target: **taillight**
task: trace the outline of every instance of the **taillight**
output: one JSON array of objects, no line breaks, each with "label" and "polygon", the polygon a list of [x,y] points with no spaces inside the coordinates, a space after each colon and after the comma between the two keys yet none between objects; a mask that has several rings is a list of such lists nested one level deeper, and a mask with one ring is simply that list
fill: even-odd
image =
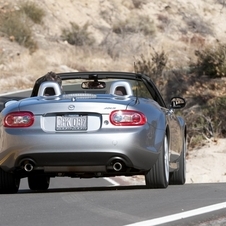
[{"label": "taillight", "polygon": [[6,127],[13,127],[17,128],[22,127],[30,127],[34,122],[34,117],[33,113],[25,111],[20,111],[22,112],[12,112],[6,115],[3,121],[3,126]]},{"label": "taillight", "polygon": [[147,121],[147,120],[146,116],[142,113],[137,111],[129,110],[118,110],[111,112],[110,116],[110,120],[113,125],[120,126],[137,126],[144,125]]}]

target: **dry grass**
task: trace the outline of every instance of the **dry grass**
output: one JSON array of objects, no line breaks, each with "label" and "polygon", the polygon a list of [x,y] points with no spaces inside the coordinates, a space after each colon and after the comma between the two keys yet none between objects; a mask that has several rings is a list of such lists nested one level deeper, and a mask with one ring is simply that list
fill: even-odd
[{"label": "dry grass", "polygon": [[35,2],[31,2],[27,1],[23,2],[23,0],[20,5],[20,11],[24,12],[35,24],[41,24],[43,21],[43,19],[45,15],[45,10],[37,5]]},{"label": "dry grass", "polygon": [[32,53],[38,48],[37,43],[34,39],[33,33],[32,29],[33,23],[41,24],[43,18],[45,14],[43,9],[37,6],[38,5],[34,2],[21,1],[17,7],[15,9],[12,4],[7,4],[1,5],[0,14],[0,32],[2,36],[6,37],[12,42],[17,42],[18,44],[27,48],[31,51],[29,52]]},{"label": "dry grass", "polygon": [[[14,90],[32,88],[35,80],[39,77],[45,74],[49,71],[61,72],[65,70],[75,71],[77,70],[81,71],[94,70],[113,70],[132,71],[132,64],[125,61],[122,65],[121,61],[112,61],[111,57],[100,49],[90,49],[89,47],[77,48],[71,48],[71,46],[67,44],[61,44],[55,45],[45,49],[40,49],[36,51],[34,55],[24,54],[19,55],[14,57],[12,62],[9,58],[8,62],[5,61],[4,65],[6,68],[5,72],[1,72],[0,81],[1,92],[5,92]],[[95,58],[92,57],[95,52]],[[85,64],[83,63],[85,58]]]},{"label": "dry grass", "polygon": [[136,33],[142,34],[146,36],[154,36],[155,32],[155,25],[153,21],[148,15],[142,15],[130,14],[132,15],[128,15],[128,18],[124,20],[120,20],[114,23],[112,30],[117,34],[123,35],[125,37],[127,34]]}]

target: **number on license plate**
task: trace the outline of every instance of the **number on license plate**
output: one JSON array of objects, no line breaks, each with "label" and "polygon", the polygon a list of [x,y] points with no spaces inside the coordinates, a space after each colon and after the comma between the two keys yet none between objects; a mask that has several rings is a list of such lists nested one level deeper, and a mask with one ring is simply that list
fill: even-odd
[{"label": "number on license plate", "polygon": [[72,115],[68,115],[66,116],[57,116],[56,119],[56,130],[59,131],[81,131],[87,130],[87,116]]}]

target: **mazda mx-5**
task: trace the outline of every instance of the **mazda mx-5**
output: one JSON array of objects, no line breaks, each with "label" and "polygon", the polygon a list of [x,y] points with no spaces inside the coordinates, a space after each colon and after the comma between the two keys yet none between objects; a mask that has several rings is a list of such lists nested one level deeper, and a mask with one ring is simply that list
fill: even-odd
[{"label": "mazda mx-5", "polygon": [[[53,81],[46,81],[40,85],[37,96],[24,98],[20,100],[11,100],[6,102],[0,114],[0,193],[16,193],[19,188],[21,178],[27,178],[29,189],[34,190],[47,190],[52,177],[92,178],[124,176],[144,175],[147,188],[165,188],[170,184],[184,184],[186,179],[185,159],[186,155],[186,124],[182,116],[175,112],[185,106],[185,100],[181,97],[171,97],[168,106],[156,86],[150,78],[142,74],[126,72],[93,72],[80,72],[58,73],[62,81],[62,87]],[[47,90],[52,90],[54,94],[48,95]]]}]

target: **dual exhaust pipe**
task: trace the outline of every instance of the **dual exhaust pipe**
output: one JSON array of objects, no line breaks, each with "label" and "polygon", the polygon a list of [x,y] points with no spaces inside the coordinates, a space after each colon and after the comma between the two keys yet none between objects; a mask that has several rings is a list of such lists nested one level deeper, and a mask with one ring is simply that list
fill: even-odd
[{"label": "dual exhaust pipe", "polygon": [[[30,162],[26,162],[23,166],[24,170],[27,172],[31,172],[34,168],[34,164]],[[123,168],[123,164],[120,162],[116,162],[114,163],[113,163],[112,167],[114,171],[118,172],[122,170]]]},{"label": "dual exhaust pipe", "polygon": [[34,168],[35,163],[34,162],[34,161],[30,159],[25,159],[27,160],[23,160],[21,163],[22,168],[27,172],[31,172]]},{"label": "dual exhaust pipe", "polygon": [[112,166],[113,170],[117,172],[121,171],[123,167],[122,163],[118,161],[116,162],[114,162]]},{"label": "dual exhaust pipe", "polygon": [[[109,168],[112,168],[115,172],[119,172],[124,170],[126,166],[125,162],[123,160],[117,159],[115,159],[111,161],[110,165],[111,167]],[[33,160],[29,159],[24,159],[26,160],[22,160],[20,165],[21,165],[23,169],[27,172],[29,172],[33,171],[35,164],[35,162]]]},{"label": "dual exhaust pipe", "polygon": [[121,172],[125,171],[127,167],[125,162],[124,159],[123,159],[120,157],[114,157],[113,159],[112,157],[107,165],[107,169],[110,170],[112,170],[116,172]]},{"label": "dual exhaust pipe", "polygon": [[34,166],[30,163],[26,163],[24,166],[24,170],[27,172],[31,172],[34,168]]}]

